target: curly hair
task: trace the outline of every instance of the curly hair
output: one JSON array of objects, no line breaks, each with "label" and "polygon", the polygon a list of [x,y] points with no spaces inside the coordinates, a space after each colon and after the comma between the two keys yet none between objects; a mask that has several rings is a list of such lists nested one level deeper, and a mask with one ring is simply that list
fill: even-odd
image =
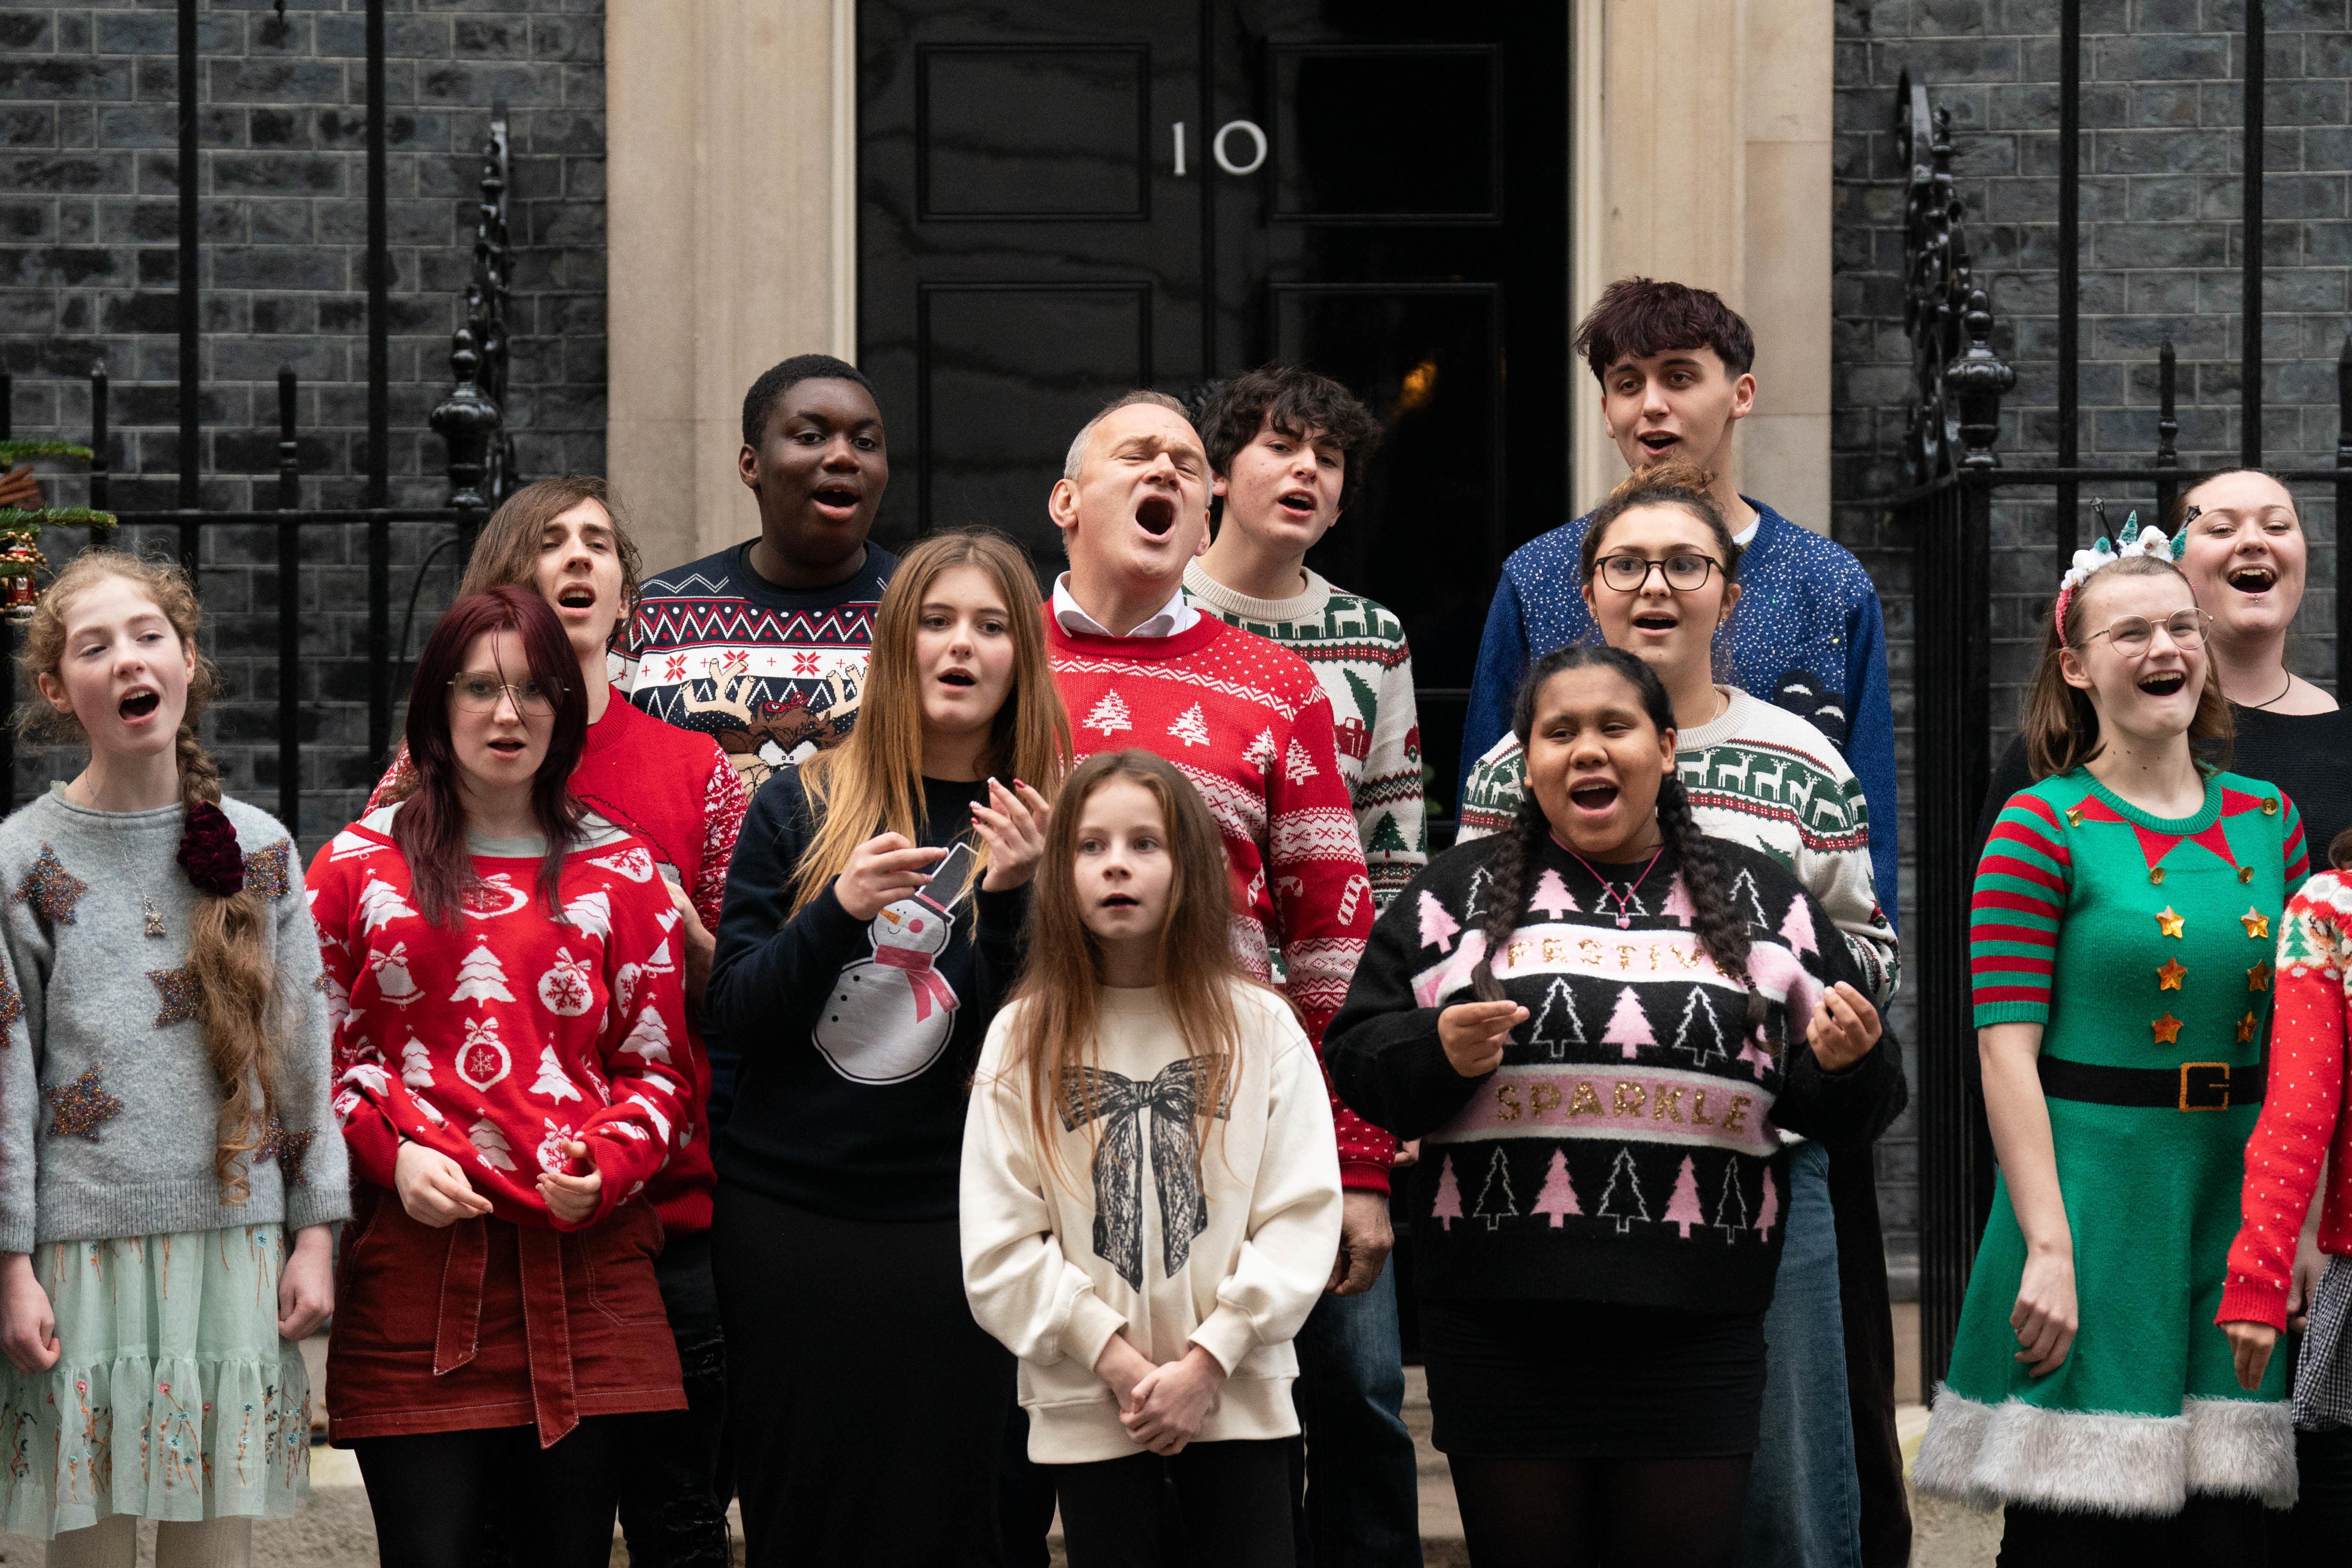
[{"label": "curly hair", "polygon": [[1295,440],[1318,430],[1340,448],[1345,460],[1339,507],[1343,512],[1359,494],[1369,463],[1383,435],[1381,425],[1347,387],[1326,376],[1286,363],[1270,363],[1218,384],[1208,394],[1195,418],[1213,471],[1226,475],[1234,458],[1269,421],[1276,431]]},{"label": "curly hair", "polygon": [[[1724,973],[1740,983],[1747,992],[1746,1027],[1753,1033],[1764,1022],[1764,1003],[1748,975],[1748,961],[1752,937],[1748,921],[1738,912],[1729,890],[1735,877],[1713,840],[1700,833],[1692,819],[1686,790],[1670,765],[1659,782],[1655,810],[1666,854],[1681,876],[1693,909],[1692,928],[1698,943]],[[1483,1001],[1501,1000],[1505,994],[1491,963],[1524,918],[1528,879],[1545,837],[1555,831],[1531,787],[1523,793],[1515,820],[1486,861],[1488,905],[1480,929],[1486,948],[1472,973],[1473,992]],[[1649,721],[1659,734],[1675,730],[1671,700],[1661,679],[1647,663],[1629,652],[1607,647],[1573,645],[1547,655],[1530,668],[1517,693],[1512,728],[1524,752],[1529,741],[1538,699],[1544,685],[1555,676],[1573,669],[1596,667],[1612,671],[1633,687]]]}]

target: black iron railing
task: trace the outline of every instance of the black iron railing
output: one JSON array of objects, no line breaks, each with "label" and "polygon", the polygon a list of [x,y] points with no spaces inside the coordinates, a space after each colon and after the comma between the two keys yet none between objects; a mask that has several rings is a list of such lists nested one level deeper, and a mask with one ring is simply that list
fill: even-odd
[{"label": "black iron railing", "polygon": [[[2078,503],[2084,484],[2136,507],[2145,496],[2161,516],[2180,484],[2175,349],[2167,342],[2159,353],[2158,446],[2147,463],[2082,464],[2076,437],[2080,324],[2076,271],[2081,29],[2078,0],[2062,5],[2057,462],[2048,466],[2003,468],[1996,452],[2001,398],[2015,386],[2015,372],[1994,353],[1992,303],[1974,276],[1950,167],[1949,115],[1932,110],[1925,85],[1902,79],[1895,131],[1909,168],[1906,228],[1906,321],[1914,370],[1904,469],[1910,488],[1885,502],[1914,544],[1916,637],[1915,805],[1917,905],[1906,934],[1920,1021],[1913,1066],[1919,1121],[1922,1383],[1931,1390],[1946,1371],[1970,1264],[1992,1200],[1990,1144],[1967,1068],[1977,1047],[1971,1019],[1968,932],[1975,826],[1990,778],[1992,657],[1991,522],[1996,494],[2037,493],[2054,502],[2050,581],[2053,587],[2079,544]],[[2262,4],[2247,0],[2242,288],[2241,464],[2262,465]],[[2352,687],[2352,336],[2338,361],[2339,437],[2333,468],[2271,469],[2288,483],[2332,485],[2336,502],[2336,676],[2340,693]]]}]

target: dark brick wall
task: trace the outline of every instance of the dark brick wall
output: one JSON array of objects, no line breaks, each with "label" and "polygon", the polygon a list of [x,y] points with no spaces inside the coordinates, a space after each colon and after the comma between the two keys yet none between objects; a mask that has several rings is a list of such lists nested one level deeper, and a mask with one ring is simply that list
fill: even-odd
[{"label": "dark brick wall", "polygon": [[[495,103],[509,110],[515,275],[509,412],[523,474],[603,470],[604,426],[604,32],[600,0],[390,0],[387,24],[390,491],[394,504],[440,505],[445,454],[425,416],[449,387],[448,345],[470,269],[480,148]],[[278,369],[298,371],[306,503],[360,505],[366,461],[365,74],[362,0],[212,0],[200,10],[204,356],[204,504],[226,509],[274,502]],[[15,432],[81,437],[89,427],[89,367],[102,359],[112,376],[110,460],[117,508],[176,505],[178,468],[176,18],[170,0],[120,0],[116,5],[0,5],[0,362],[15,376]],[[365,752],[364,530],[318,526],[304,538],[305,788],[306,843],[347,821],[375,763]],[[277,578],[272,529],[208,528],[200,584],[230,694],[211,727],[234,791],[274,807]],[[394,637],[424,556],[451,529],[395,527]],[[455,582],[446,551],[424,578],[418,638]],[[21,794],[71,760],[29,752],[18,766]],[[79,483],[67,480],[52,495],[79,501]],[[166,530],[132,544],[170,547]]]},{"label": "dark brick wall", "polygon": [[[1904,776],[1910,779],[1912,618],[1909,546],[1868,499],[1896,490],[1908,370],[1900,271],[1905,171],[1892,132],[1896,79],[1906,65],[1952,118],[1955,167],[1978,278],[1990,291],[1999,325],[1994,345],[2020,374],[2003,414],[2000,450],[2011,464],[2055,458],[2058,60],[2054,6],[2044,0],[1840,0],[1837,8],[1834,457],[1835,531],[1872,569],[1885,596]],[[2168,338],[2178,351],[2181,462],[2190,468],[2235,462],[2239,447],[2242,18],[2240,0],[2084,0],[2080,442],[2084,463],[2149,461],[2157,445],[2157,350]],[[2337,423],[2335,364],[2346,331],[2352,213],[2347,211],[2352,50],[2346,0],[2269,0],[2266,15],[2263,447],[2273,467],[2332,463]],[[2052,506],[2019,500],[1997,508],[1993,570],[1996,720],[2005,744],[2035,658],[2054,584]],[[2326,489],[2297,487],[2313,552],[2310,589],[2289,656],[2295,668],[2316,679],[2333,671],[2334,512]],[[1883,1200],[1895,1251],[1915,1245],[1916,1156],[1907,1118],[1880,1148]],[[2107,488],[2113,519],[2153,491]],[[1903,910],[1911,915],[1912,881],[1907,853]],[[2081,539],[2094,534],[2085,488]]]}]

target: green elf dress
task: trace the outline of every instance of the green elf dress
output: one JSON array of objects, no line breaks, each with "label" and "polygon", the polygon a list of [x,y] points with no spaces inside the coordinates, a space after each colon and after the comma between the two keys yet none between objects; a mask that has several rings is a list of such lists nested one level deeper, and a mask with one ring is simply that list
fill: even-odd
[{"label": "green elf dress", "polygon": [[2260,1391],[2239,1387],[2230,1342],[2215,1322],[2240,1214],[2242,1152],[2259,1114],[2272,1000],[2273,928],[2307,868],[2299,815],[2275,785],[2224,773],[2209,777],[2203,808],[2187,818],[2162,818],[2136,808],[2080,768],[2044,781],[2010,799],[1984,850],[1973,890],[1971,945],[1975,1024],[2042,1023],[2040,1067],[2072,1239],[2080,1327],[2066,1361],[2041,1378],[2014,1358],[2019,1347],[2010,1323],[2027,1250],[2002,1180],[1973,1268],[1946,1383],[1938,1389],[1913,1475],[1922,1490],[1988,1508],[2010,1502],[2119,1516],[2174,1515],[2193,1493],[2259,1498],[2273,1508],[2291,1505],[2297,1487],[2291,1408],[2283,1396],[2287,1357],[2273,1356]]}]

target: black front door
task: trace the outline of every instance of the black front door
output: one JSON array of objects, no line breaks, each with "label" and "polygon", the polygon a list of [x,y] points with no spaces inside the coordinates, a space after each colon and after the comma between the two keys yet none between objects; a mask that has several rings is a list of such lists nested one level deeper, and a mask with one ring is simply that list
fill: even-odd
[{"label": "black front door", "polygon": [[1334,375],[1371,405],[1389,431],[1356,503],[1311,559],[1328,577],[1385,602],[1412,639],[1435,820],[1451,817],[1461,712],[1486,607],[1507,550],[1566,518],[1568,488],[1568,7],[1481,6],[1433,24],[1428,6],[1385,0],[1202,0],[1151,8],[1109,0],[1007,5],[978,0],[860,0],[860,347],[891,427],[896,474],[878,530],[886,542],[982,522],[1019,537],[1049,576],[1061,555],[1044,502],[1076,428],[1108,398],[1138,384],[1177,393],[1277,356]]}]

